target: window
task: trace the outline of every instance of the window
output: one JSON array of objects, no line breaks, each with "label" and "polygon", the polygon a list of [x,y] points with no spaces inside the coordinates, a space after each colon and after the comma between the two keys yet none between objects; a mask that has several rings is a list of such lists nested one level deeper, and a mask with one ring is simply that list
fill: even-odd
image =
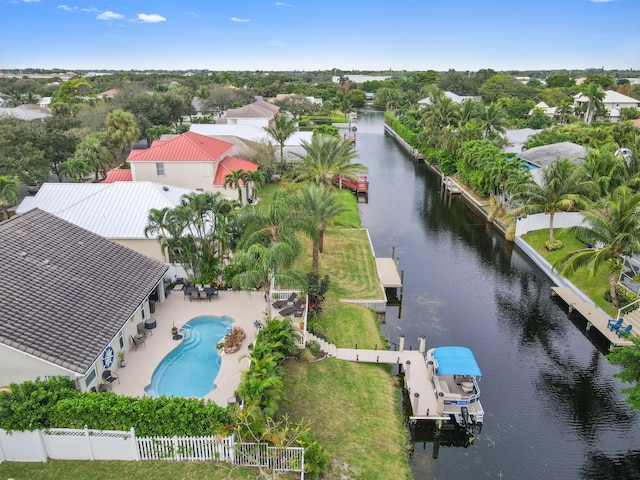
[{"label": "window", "polygon": [[211,163],[206,162],[201,164],[202,168],[202,177],[212,177],[213,175],[213,164]]},{"label": "window", "polygon": [[91,384],[92,384],[96,377],[96,372],[95,365],[88,373],[85,378],[85,385],[88,389]]},{"label": "window", "polygon": [[154,165],[156,165],[156,173],[158,177],[164,177],[165,175],[164,163],[158,162]]},{"label": "window", "polygon": [[124,338],[122,333],[121,331],[119,338],[119,346],[121,350],[124,349]]}]

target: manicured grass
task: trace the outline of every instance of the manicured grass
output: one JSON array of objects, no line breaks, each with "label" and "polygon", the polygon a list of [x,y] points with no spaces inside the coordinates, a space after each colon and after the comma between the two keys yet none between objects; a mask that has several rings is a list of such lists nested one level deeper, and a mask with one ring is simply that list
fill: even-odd
[{"label": "manicured grass", "polygon": [[[135,478],[137,480],[159,480],[172,479],[191,480],[209,478],[216,478],[233,480],[258,479],[258,469],[241,468],[228,464],[216,464],[212,462],[175,462],[163,461],[145,462],[123,461],[72,461],[50,460],[45,463],[36,462],[30,463],[5,462],[0,465],[0,478],[6,479],[11,477],[15,480],[72,480],[115,480]],[[299,475],[291,476],[285,478],[299,478]]]},{"label": "manicured grass", "polygon": [[380,480],[412,478],[406,459],[406,432],[403,427],[394,378],[388,366],[369,364],[361,364],[333,359],[326,359],[312,364],[302,364],[292,359],[286,362],[285,386],[289,401],[284,404],[282,410],[294,420],[304,418],[313,422],[312,428],[331,455],[331,471],[324,477],[331,480],[346,478]]},{"label": "manicured grass", "polygon": [[[571,274],[566,277],[592,300],[592,301],[606,312],[614,318],[617,313],[617,309],[610,303],[604,300],[603,295],[605,291],[609,288],[609,274],[607,269],[604,267],[593,276],[589,275],[584,267]],[[547,251],[545,247],[545,242],[549,240],[549,229],[544,229],[530,232],[521,237],[552,265],[560,259],[574,251],[586,248],[584,244],[578,240],[565,229],[554,229],[554,236],[556,240],[562,241],[564,245],[561,249],[551,252]]]}]

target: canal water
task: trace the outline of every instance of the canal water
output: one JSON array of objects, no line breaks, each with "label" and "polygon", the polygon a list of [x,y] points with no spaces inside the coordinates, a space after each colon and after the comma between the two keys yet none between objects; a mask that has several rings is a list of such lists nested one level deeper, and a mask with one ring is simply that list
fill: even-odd
[{"label": "canal water", "polygon": [[367,204],[360,205],[363,226],[369,230],[377,257],[391,257],[393,247],[405,280],[402,308],[388,307],[383,332],[394,342],[404,333],[407,344],[417,349],[419,336],[426,335],[427,346],[460,345],[472,348],[483,374],[480,397],[485,411],[485,422],[481,433],[470,443],[447,436],[434,443],[429,435],[414,439],[410,463],[416,479],[640,479],[640,415],[631,412],[621,392],[621,383],[611,375],[619,371],[568,317],[562,306],[550,297],[551,282],[521,251],[470,210],[460,198],[444,199],[440,190],[439,177],[411,158],[390,136],[384,134],[382,113],[362,110],[358,118],[357,147],[361,162],[369,168],[370,193]]}]

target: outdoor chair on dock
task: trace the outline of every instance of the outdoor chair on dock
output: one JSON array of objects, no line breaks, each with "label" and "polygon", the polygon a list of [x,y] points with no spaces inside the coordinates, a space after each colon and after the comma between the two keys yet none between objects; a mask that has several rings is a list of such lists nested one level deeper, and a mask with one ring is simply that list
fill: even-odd
[{"label": "outdoor chair on dock", "polygon": [[627,336],[629,335],[632,329],[632,325],[630,324],[629,323],[623,330],[621,325],[617,330],[617,333],[618,337]]},{"label": "outdoor chair on dock", "polygon": [[616,320],[610,319],[608,322],[608,328],[612,331],[618,331],[620,327],[621,327],[623,322],[623,318],[619,318]]}]

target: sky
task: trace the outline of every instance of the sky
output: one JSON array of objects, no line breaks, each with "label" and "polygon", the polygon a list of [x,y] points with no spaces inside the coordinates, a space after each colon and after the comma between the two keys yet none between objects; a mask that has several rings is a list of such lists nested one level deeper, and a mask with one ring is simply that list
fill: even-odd
[{"label": "sky", "polygon": [[215,71],[266,70],[397,70],[476,71],[485,67],[497,70],[543,70],[596,68],[640,70],[640,0],[286,0],[106,0],[0,0],[0,69],[25,68],[57,68],[84,70],[206,69]]}]

